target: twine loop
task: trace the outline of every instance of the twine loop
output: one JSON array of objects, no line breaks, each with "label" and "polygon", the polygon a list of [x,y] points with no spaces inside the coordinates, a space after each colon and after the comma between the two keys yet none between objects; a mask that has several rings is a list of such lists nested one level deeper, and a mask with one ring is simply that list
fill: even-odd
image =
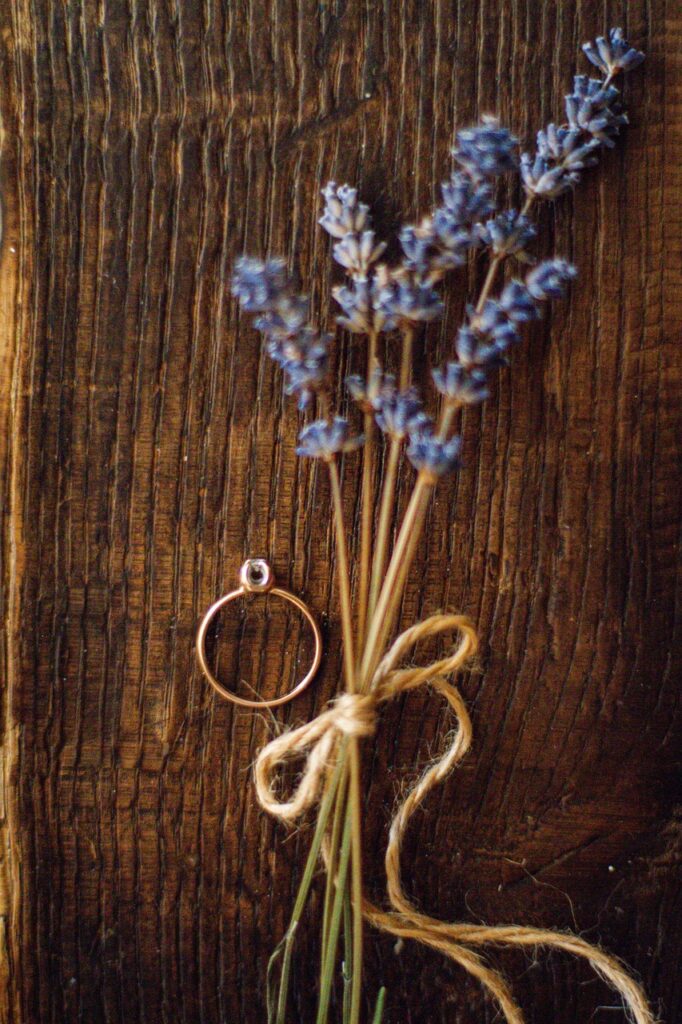
[{"label": "twine loop", "polygon": [[[362,910],[367,920],[379,929],[401,938],[410,938],[442,952],[479,981],[498,1004],[507,1024],[524,1024],[524,1018],[502,974],[479,955],[478,948],[490,945],[557,948],[588,961],[597,974],[619,993],[635,1024],[656,1024],[641,987],[615,958],[575,934],[517,925],[486,926],[462,922],[446,923],[419,912],[402,888],[400,865],[402,844],[411,817],[434,787],[441,783],[466,754],[472,742],[472,725],[464,700],[448,678],[471,662],[479,644],[473,624],[461,615],[437,614],[405,630],[394,642],[376,670],[367,692],[341,695],[312,721],[271,740],[258,755],[255,766],[255,781],[258,798],[264,809],[288,824],[298,819],[317,801],[335,761],[338,746],[346,737],[367,738],[375,733],[378,705],[426,684],[447,702],[458,725],[446,748],[402,798],[391,821],[385,859],[387,894],[392,910],[384,911],[364,899]],[[458,631],[460,640],[456,648],[448,655],[425,666],[397,667],[418,642],[449,631]],[[274,780],[287,761],[303,758],[303,768],[296,787],[288,799],[278,799]]]}]

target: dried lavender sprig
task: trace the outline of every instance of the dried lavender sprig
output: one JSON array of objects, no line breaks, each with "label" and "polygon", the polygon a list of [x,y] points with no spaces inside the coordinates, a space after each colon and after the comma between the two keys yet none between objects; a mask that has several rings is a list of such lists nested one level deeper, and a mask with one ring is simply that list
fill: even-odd
[{"label": "dried lavender sprig", "polygon": [[[440,316],[441,308],[432,290],[448,270],[463,266],[471,250],[489,242],[489,227],[484,221],[495,209],[491,180],[518,167],[517,140],[493,117],[486,115],[479,124],[459,131],[452,154],[459,167],[442,186],[443,203],[417,225],[405,225],[399,235],[405,259],[397,272],[410,282],[415,296],[413,307],[397,311],[408,323]],[[524,246],[528,227],[522,223],[517,226],[523,239],[518,246],[519,250]],[[495,234],[501,244],[501,225]],[[508,242],[511,247],[515,244],[510,232]]]},{"label": "dried lavender sprig", "polygon": [[[345,185],[338,187],[330,181],[324,190],[325,208],[319,223],[333,236],[341,239],[333,247],[334,259],[343,266],[352,281],[349,286],[333,289],[345,313],[338,321],[355,333],[363,333],[368,336],[367,365],[368,384],[377,363],[377,334],[381,327],[372,299],[376,284],[373,268],[385,249],[385,243],[376,241],[375,233],[370,229],[369,207],[358,202],[357,190]],[[366,412],[363,420],[366,441],[362,472],[362,502],[358,612],[358,647],[362,647],[368,605],[373,519],[373,462],[374,432],[371,414]]]},{"label": "dried lavender sprig", "polygon": [[434,370],[432,376],[437,389],[448,402],[463,405],[478,404],[489,396],[488,378],[491,372],[505,362],[505,354],[509,347],[520,340],[520,325],[537,318],[541,312],[538,304],[563,297],[571,280],[576,276],[576,270],[563,259],[546,260],[533,269],[523,281],[514,279],[507,284],[497,300],[487,299],[480,310],[474,307],[468,308],[468,322],[460,328],[456,341],[457,360],[447,363],[445,367]]},{"label": "dried lavender sprig", "polygon": [[[575,76],[573,92],[566,97],[567,125],[558,127],[552,123],[537,134],[538,148],[534,158],[525,152],[521,159],[521,174],[527,198],[518,220],[530,226],[526,215],[537,198],[553,199],[579,182],[581,171],[597,162],[595,153],[603,146],[613,146],[615,137],[627,120],[619,105],[619,92],[610,84],[615,75],[640,63],[644,56],[631,48],[623,38],[622,31],[613,29],[609,35],[613,48],[608,76],[604,82],[598,82],[583,76]],[[499,266],[512,252],[516,242],[512,225],[515,219],[514,211],[487,224],[487,239],[492,251],[492,260],[476,307],[477,313],[483,310],[492,289]],[[523,261],[531,262],[525,248],[529,236],[519,238],[519,248],[514,254]],[[464,392],[470,397],[483,395],[485,389],[479,383],[474,389],[467,387]]]},{"label": "dried lavender sprig", "polygon": [[[430,284],[438,282],[448,270],[462,266],[466,261],[469,252],[485,242],[484,219],[495,211],[491,182],[481,177],[474,178],[466,169],[452,172],[450,179],[441,186],[443,203],[417,225],[405,225],[399,235],[404,254],[404,265],[419,275]],[[470,129],[471,134],[477,129]]]},{"label": "dried lavender sprig", "polygon": [[325,201],[323,213],[319,220],[320,225],[333,237],[341,240],[333,246],[334,258],[345,268],[352,278],[365,282],[372,266],[379,259],[386,247],[385,243],[376,241],[375,233],[370,229],[371,221],[368,205],[359,202],[357,190],[346,183],[340,186],[330,180],[322,191]]},{"label": "dried lavender sprig", "polygon": [[593,42],[584,43],[582,48],[589,60],[607,76],[603,82],[583,75],[575,76],[573,90],[566,98],[567,125],[559,126],[552,124],[538,133],[536,154],[523,153],[521,159],[521,175],[528,198],[555,199],[580,181],[580,172],[596,163],[596,154],[602,146],[611,147],[622,127],[628,123],[627,115],[621,109],[619,92],[610,84],[617,75],[634,69],[645,59],[645,55],[631,47],[620,28],[611,28],[606,39],[600,36]]},{"label": "dried lavender sprig", "polygon": [[430,284],[440,281],[446,271],[463,265],[472,249],[487,243],[485,220],[496,210],[491,179],[518,167],[518,158],[516,152],[517,140],[492,117],[484,117],[481,123],[458,132],[452,156],[461,165],[441,187],[443,203],[417,225],[407,225],[401,230],[400,239],[405,256],[405,264]]},{"label": "dried lavender sprig", "polygon": [[309,406],[313,397],[323,386],[328,373],[331,335],[319,331],[309,323],[309,301],[307,296],[298,294],[294,280],[288,274],[284,260],[278,258],[264,260],[243,256],[236,262],[232,280],[232,291],[245,311],[260,313],[253,325],[266,337],[266,350],[285,373],[285,392],[297,397],[299,408],[304,409]]}]

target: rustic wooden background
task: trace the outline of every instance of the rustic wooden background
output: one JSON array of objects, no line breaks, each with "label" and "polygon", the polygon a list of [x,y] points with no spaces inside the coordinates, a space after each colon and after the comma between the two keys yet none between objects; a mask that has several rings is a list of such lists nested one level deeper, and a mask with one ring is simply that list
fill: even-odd
[{"label": "rustic wooden background", "polygon": [[[679,574],[682,272],[682,10],[669,0],[595,3],[590,0],[328,0],[5,0],[0,6],[3,241],[0,269],[3,699],[0,1021],[15,1024],[82,1021],[121,1024],[262,1022],[265,962],[286,921],[310,826],[288,837],[256,807],[248,767],[272,724],[218,700],[197,673],[191,647],[199,615],[232,582],[246,554],[266,553],[284,581],[311,602],[323,620],[329,652],[322,677],[304,698],[276,713],[280,722],[301,721],[339,687],[338,627],[326,482],[294,459],[297,414],[230,297],[227,280],[236,254],[281,252],[301,269],[324,316],[330,308],[330,245],[317,226],[320,188],[329,177],[358,183],[385,235],[429,206],[447,169],[453,128],[494,110],[525,140],[558,113],[584,39],[621,22],[650,59],[626,84],[632,127],[575,194],[543,213],[540,251],[571,257],[582,274],[570,300],[530,334],[484,409],[465,415],[465,470],[438,494],[404,610],[404,622],[445,605],[472,614],[483,637],[482,671],[463,681],[477,731],[474,751],[414,827],[406,856],[408,885],[425,908],[445,917],[572,927],[623,957],[638,973],[667,1024],[682,1019],[679,867],[682,841],[675,805],[675,714],[679,676]],[[368,941],[367,991],[389,986],[387,1022],[482,1024],[496,1018],[477,988],[437,955],[374,936]],[[366,762],[370,885],[379,894],[386,821],[397,787],[437,745],[449,721],[427,698],[414,697],[388,711]],[[612,994],[575,961],[541,954],[497,956],[533,1024],[619,1021]],[[287,687],[305,651],[274,607],[247,622],[225,622],[220,663],[269,695]],[[447,353],[477,266],[449,287],[447,320],[422,340],[419,373]],[[309,1020],[317,965],[312,930],[301,941],[291,1020]],[[359,462],[354,456],[345,468],[345,497],[352,516]],[[340,346],[339,373],[363,357],[346,339]]]}]

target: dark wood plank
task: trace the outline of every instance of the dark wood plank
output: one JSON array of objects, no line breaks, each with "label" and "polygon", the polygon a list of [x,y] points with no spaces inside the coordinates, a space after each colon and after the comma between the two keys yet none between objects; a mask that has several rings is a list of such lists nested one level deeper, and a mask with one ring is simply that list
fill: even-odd
[{"label": "dark wood plank", "polygon": [[[363,2],[136,0],[15,0],[0,9],[2,145],[1,387],[3,774],[0,916],[0,1020],[14,1024],[261,1021],[266,960],[285,923],[310,833],[307,827],[287,838],[256,806],[248,768],[271,730],[268,721],[215,699],[197,671],[191,648],[199,615],[231,583],[245,555],[267,552],[282,579],[311,603],[324,620],[328,652],[321,681],[277,719],[295,723],[314,713],[339,687],[341,663],[326,480],[294,457],[297,412],[283,398],[280,380],[229,296],[228,271],[239,252],[283,252],[299,267],[324,318],[330,309],[330,247],[317,226],[319,189],[329,177],[357,183],[386,235],[427,208],[446,172],[453,130],[486,111],[498,111],[525,140],[558,112],[583,39],[620,22],[650,59],[626,86],[633,125],[575,195],[543,213],[540,249],[570,256],[582,275],[569,303],[531,333],[484,409],[463,419],[465,468],[437,497],[403,610],[404,624],[443,605],[472,614],[483,638],[481,669],[464,681],[476,728],[475,750],[415,825],[406,850],[406,878],[423,907],[442,916],[576,928],[621,956],[639,973],[666,1022],[680,1019],[680,826],[676,817],[675,728],[679,681],[680,327],[682,316],[682,13],[664,0],[599,5],[561,0]],[[493,1021],[481,992],[435,955],[373,935],[368,943],[367,989],[388,988],[388,1022]],[[380,894],[382,844],[395,789],[440,742],[450,724],[439,707],[416,695],[387,711],[366,763],[370,886]],[[582,967],[560,956],[499,955],[531,1022],[614,1021],[613,996]],[[272,611],[262,658],[248,630],[238,646],[221,643],[223,664],[247,673],[262,694],[285,689],[303,651],[300,634]],[[423,338],[419,373],[449,351],[467,293],[465,274],[448,289],[446,321]],[[295,976],[296,1019],[309,1019],[316,973],[314,928],[303,939]],[[349,458],[343,480],[348,514],[356,520],[358,462]],[[338,350],[339,374],[363,356],[346,338]]]}]

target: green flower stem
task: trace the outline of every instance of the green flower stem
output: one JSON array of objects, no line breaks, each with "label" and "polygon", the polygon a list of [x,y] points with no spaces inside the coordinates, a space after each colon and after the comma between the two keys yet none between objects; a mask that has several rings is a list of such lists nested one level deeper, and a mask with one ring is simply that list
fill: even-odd
[{"label": "green flower stem", "polygon": [[381,1024],[385,1001],[386,991],[385,987],[381,987],[378,994],[375,1010],[372,1020],[372,1024]]},{"label": "green flower stem", "polygon": [[[329,855],[326,866],[326,880],[323,913],[321,952],[321,964],[325,961],[328,939],[330,919],[334,893],[342,826],[344,820],[345,800],[347,789],[348,775],[347,771],[343,770],[334,805],[334,812],[329,847]],[[346,761],[346,744],[339,753],[339,761]]]},{"label": "green flower stem", "polygon": [[[273,972],[277,958],[282,954],[283,958],[276,1012],[276,1024],[284,1024],[285,1017],[291,959],[296,931],[305,907],[316,868],[323,839],[344,768],[345,758],[340,756],[320,806],[315,830],[294,905],[290,922],[283,940],[273,953],[268,966],[268,977]],[[268,1022],[272,1019],[270,1000],[268,996]]]},{"label": "green flower stem", "polygon": [[353,957],[352,910],[349,890],[347,886],[344,893],[343,912],[344,950],[344,958],[342,967],[343,979],[343,991],[342,1024],[349,1024],[351,1008],[351,989],[353,974]]},{"label": "green flower stem", "polygon": [[[325,959],[323,966],[317,1012],[316,1024],[327,1024],[328,1020],[329,1006],[334,972],[336,964],[336,953],[351,850],[351,842],[352,820],[351,815],[347,813],[344,828],[336,886],[329,927],[329,934]],[[355,950],[352,957],[355,963]]]},{"label": "green flower stem", "polygon": [[353,952],[352,957],[354,966],[352,978],[351,991],[350,1024],[359,1024],[362,978],[363,952],[363,917],[362,913],[363,895],[362,866],[362,816],[360,782],[360,757],[358,739],[351,736],[349,745],[350,759],[350,784],[348,800],[348,817],[351,827],[352,871]]}]

